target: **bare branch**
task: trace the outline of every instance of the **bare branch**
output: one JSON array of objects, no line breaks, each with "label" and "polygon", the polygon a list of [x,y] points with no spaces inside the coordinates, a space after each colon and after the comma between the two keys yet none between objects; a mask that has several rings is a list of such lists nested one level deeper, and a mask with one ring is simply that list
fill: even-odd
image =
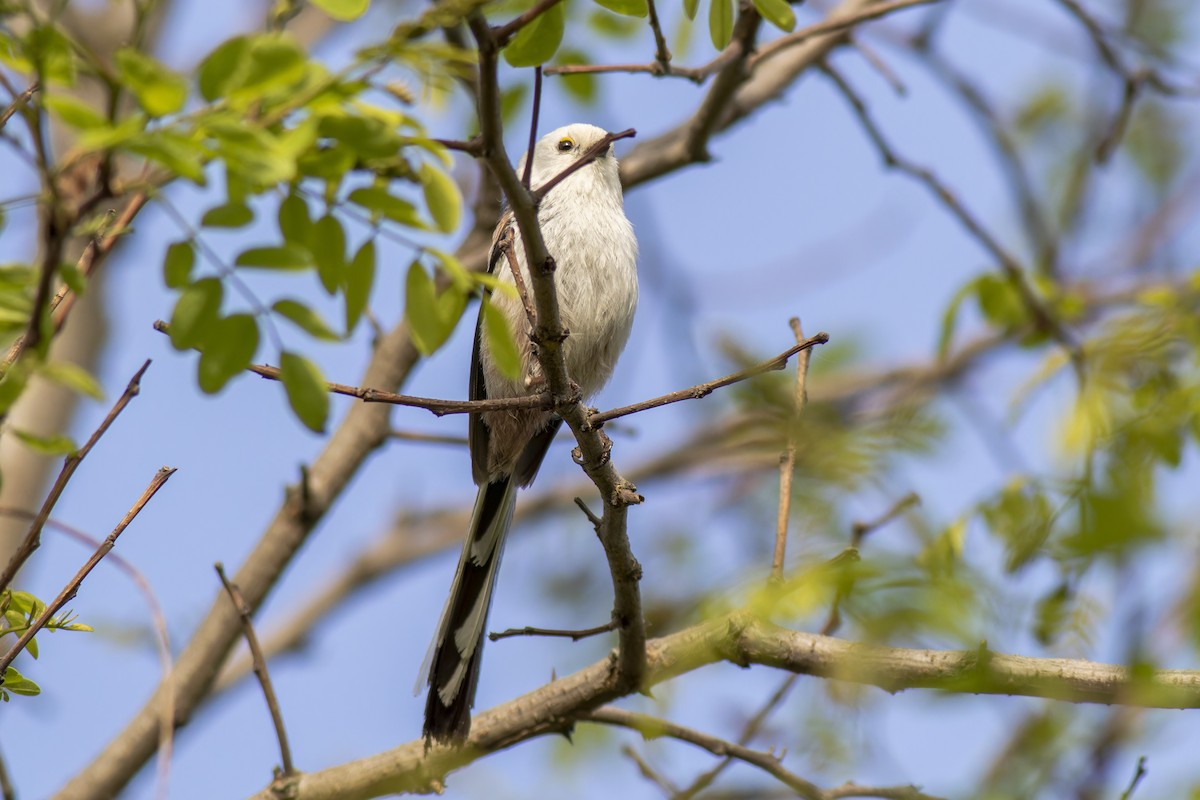
[{"label": "bare branch", "polygon": [[1136,789],[1142,780],[1147,774],[1146,763],[1148,759],[1144,755],[1139,757],[1135,770],[1130,782],[1125,790],[1121,795],[1120,800],[1130,800]]},{"label": "bare branch", "polygon": [[591,628],[574,630],[564,629],[550,629],[527,626],[522,628],[511,628],[504,631],[489,633],[489,640],[493,641],[520,636],[531,636],[569,638],[573,641],[577,641],[608,632],[616,630],[618,626],[614,620],[602,625]]},{"label": "bare branch", "polygon": [[[740,665],[763,664],[797,673],[881,687],[889,692],[921,688],[1160,708],[1200,707],[1200,670],[1139,670],[1076,659],[1035,658],[977,651],[944,651],[889,647],[788,630],[736,612],[647,643],[643,689],[709,664],[727,660]],[[442,785],[446,775],[482,757],[544,734],[561,732],[571,720],[618,697],[610,658],[605,658],[581,670],[474,717],[466,746],[429,748],[421,738],[376,755],[299,776],[294,785],[295,800],[332,800],[349,796],[364,798],[407,792],[427,791]],[[921,797],[913,794],[864,794],[868,787],[848,786],[830,790],[831,797]],[[275,800],[269,787],[254,796],[255,800]]]},{"label": "bare branch", "polygon": [[39,90],[40,86],[36,81],[18,95],[14,97],[12,101],[0,115],[0,129],[2,129],[16,112],[26,106],[29,102],[34,94]]},{"label": "bare branch", "polygon": [[[798,362],[793,397],[793,408],[785,449],[780,459],[780,484],[775,542],[770,580],[777,583],[782,582],[792,490],[792,482],[795,466],[798,429],[799,420],[807,401],[806,382],[812,347],[804,350]],[[799,318],[793,317],[789,322],[799,347],[806,344]]]},{"label": "bare branch", "polygon": [[147,488],[106,539],[55,598],[31,624],[21,636],[0,659],[0,681],[8,666],[36,635],[68,602],[75,597],[82,583],[95,567],[115,545],[117,539],[154,495],[176,470],[167,466],[159,469]]},{"label": "bare branch", "polygon": [[9,587],[22,566],[41,545],[41,532],[54,507],[80,464],[128,404],[140,392],[140,380],[152,362],[148,359],[130,380],[121,396],[82,448],[67,457],[49,493],[24,538],[0,576],[0,591]]},{"label": "bare branch", "polygon": [[819,333],[786,350],[773,358],[721,378],[634,404],[588,415],[588,423],[595,427],[609,421],[643,411],[686,400],[699,399],[707,396],[717,389],[737,383],[767,372],[780,370],[785,368],[789,359],[798,353],[807,353],[811,348],[829,342],[829,335],[823,332]]},{"label": "bare branch", "polygon": [[266,661],[253,626],[251,610],[236,585],[229,580],[220,561],[213,564],[222,584],[239,615],[248,647],[251,654],[254,671],[259,681],[276,734],[280,750],[282,772],[276,779],[285,779],[291,777],[295,772],[286,730],[278,700],[268,673]]}]

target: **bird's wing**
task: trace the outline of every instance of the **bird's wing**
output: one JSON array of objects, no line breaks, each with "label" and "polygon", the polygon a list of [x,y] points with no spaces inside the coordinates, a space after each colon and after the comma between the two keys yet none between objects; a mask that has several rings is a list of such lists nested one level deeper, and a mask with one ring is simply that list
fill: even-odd
[{"label": "bird's wing", "polygon": [[[488,469],[489,431],[480,414],[472,413],[469,417],[468,438],[474,483],[481,485],[489,480]],[[480,353],[482,333],[482,304],[475,328],[472,351],[469,381],[469,400],[487,399],[487,390]],[[503,255],[498,243],[504,234],[514,224],[514,216],[511,210],[505,210],[500,219],[494,232],[488,262],[488,274],[494,274]],[[490,289],[484,289],[485,295],[490,293]]]}]

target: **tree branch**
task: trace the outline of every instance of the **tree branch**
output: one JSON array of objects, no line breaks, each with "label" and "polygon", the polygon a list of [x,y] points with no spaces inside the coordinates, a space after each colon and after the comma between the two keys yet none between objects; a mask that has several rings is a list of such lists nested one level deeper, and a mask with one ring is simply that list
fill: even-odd
[{"label": "tree branch", "polygon": [[[891,693],[917,688],[1159,708],[1200,708],[1200,670],[1139,670],[1076,659],[1036,658],[977,651],[946,651],[897,648],[844,640],[789,630],[737,611],[648,643],[643,686],[647,688],[710,664],[726,661],[742,666],[761,664],[797,673],[880,687]],[[446,775],[484,756],[544,734],[561,732],[581,715],[617,698],[609,657],[511,701],[476,715],[466,747],[427,749],[420,739],[372,756],[300,776],[294,785],[294,800],[340,800],[368,798],[394,793],[430,791],[442,787]],[[849,786],[831,790],[833,797],[863,796],[861,787]],[[255,795],[253,800],[276,800],[270,787]]]},{"label": "tree branch", "polygon": [[4,672],[16,657],[63,606],[75,597],[82,583],[95,567],[115,545],[117,539],[176,470],[169,467],[162,467],[157,473],[143,493],[106,539],[53,600],[49,603],[38,617],[0,659],[0,681],[2,681]]},{"label": "tree branch", "polygon": [[42,530],[54,507],[80,464],[128,404],[140,392],[140,381],[152,361],[147,360],[130,380],[122,395],[113,406],[107,415],[82,448],[67,457],[55,482],[21,543],[0,575],[0,591],[9,587],[25,562],[40,547]]}]

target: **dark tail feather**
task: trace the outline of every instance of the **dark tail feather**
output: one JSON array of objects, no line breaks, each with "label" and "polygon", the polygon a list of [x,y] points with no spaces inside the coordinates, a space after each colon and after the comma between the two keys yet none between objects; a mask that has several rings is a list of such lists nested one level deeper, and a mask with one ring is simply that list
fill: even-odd
[{"label": "dark tail feather", "polygon": [[427,741],[447,742],[464,740],[469,732],[471,710],[478,681],[487,617],[504,542],[511,521],[515,503],[516,487],[510,476],[480,486],[463,551],[431,653],[423,735]]}]

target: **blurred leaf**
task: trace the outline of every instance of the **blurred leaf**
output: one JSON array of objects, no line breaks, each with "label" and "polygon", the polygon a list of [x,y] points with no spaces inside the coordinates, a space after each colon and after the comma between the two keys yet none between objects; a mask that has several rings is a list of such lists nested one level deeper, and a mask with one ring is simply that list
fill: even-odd
[{"label": "blurred leaf", "polygon": [[327,422],[329,411],[329,398],[323,375],[318,367],[308,359],[297,354],[285,351],[281,355],[280,373],[290,405],[303,424],[314,432],[323,433]]},{"label": "blurred leaf", "polygon": [[346,266],[346,244],[345,235],[341,222],[330,214],[326,214],[313,225],[311,241],[312,254],[316,263],[318,275],[323,287],[328,294],[333,295],[342,283],[343,273]]},{"label": "blurred leaf", "polygon": [[346,335],[353,331],[366,308],[374,281],[376,266],[376,257],[374,241],[370,239],[359,248],[345,272],[344,298],[346,313]]},{"label": "blurred leaf", "polygon": [[313,266],[312,256],[308,250],[292,245],[262,247],[250,248],[240,253],[235,260],[236,266],[291,271],[307,270]]},{"label": "blurred leaf", "polygon": [[[586,104],[592,102],[596,96],[598,83],[594,74],[586,73],[573,75],[561,75],[559,81],[563,87],[572,98]],[[555,63],[559,65],[587,65],[589,61],[583,52],[575,49],[561,48],[558,53]]]},{"label": "blurred leaf", "polygon": [[419,173],[424,192],[426,203],[439,229],[446,234],[456,230],[459,224],[461,215],[461,197],[457,186],[451,178],[443,171],[426,162],[422,164]]},{"label": "blurred leaf", "polygon": [[304,78],[307,66],[307,59],[302,49],[286,34],[268,33],[251,36],[242,36],[231,39],[218,46],[201,64],[198,71],[199,88],[203,97],[210,102],[223,98],[241,101],[262,100],[265,96],[284,91]]},{"label": "blurred leaf", "polygon": [[387,190],[377,187],[355,189],[347,198],[349,202],[356,204],[371,212],[409,227],[423,228],[415,208],[411,203],[390,194]]},{"label": "blurred leaf", "polygon": [[105,395],[97,380],[85,369],[73,363],[62,361],[52,361],[44,363],[38,368],[37,373],[55,383],[97,400],[103,400]]},{"label": "blurred leaf", "polygon": [[254,215],[251,209],[243,203],[237,202],[230,202],[207,210],[201,220],[201,226],[208,227],[234,228],[243,227],[253,221]]},{"label": "blurred leaf", "polygon": [[169,336],[174,347],[178,350],[194,348],[201,344],[212,326],[216,322],[223,296],[223,286],[217,278],[204,278],[184,288],[177,301],[170,321]]},{"label": "blurred leaf", "polygon": [[164,260],[163,269],[164,283],[168,288],[177,289],[184,287],[190,282],[191,275],[195,262],[195,254],[194,243],[190,240],[172,243],[167,249]]},{"label": "blurred leaf", "polygon": [[246,68],[245,64],[249,55],[249,43],[247,37],[237,36],[224,42],[220,45],[201,62],[197,72],[198,83],[201,94],[206,101],[212,102],[223,96],[234,81],[235,75]]},{"label": "blurred leaf", "polygon": [[973,284],[981,312],[988,321],[997,326],[1009,329],[1022,323],[1028,318],[1028,313],[1018,292],[1009,277],[987,273],[978,278]]},{"label": "blurred leaf", "polygon": [[558,3],[540,15],[517,33],[503,51],[504,58],[512,67],[530,67],[543,64],[554,56],[563,38],[565,22],[564,11],[564,3]]},{"label": "blurred leaf", "polygon": [[198,383],[202,391],[209,394],[217,393],[233,378],[249,366],[258,348],[259,334],[257,322],[253,316],[248,314],[236,314],[216,320],[206,335],[198,364]]},{"label": "blurred leaf", "polygon": [[699,0],[683,0],[683,8],[685,14],[689,20],[694,20],[697,14],[699,4]]},{"label": "blurred leaf", "polygon": [[522,107],[529,90],[528,85],[524,83],[517,83],[501,91],[501,114],[502,120],[506,125],[512,122]]},{"label": "blurred leaf", "polygon": [[309,248],[312,224],[307,201],[299,195],[293,192],[288,195],[281,203],[277,214],[278,226],[285,243]]},{"label": "blurred leaf", "polygon": [[1045,128],[1065,120],[1071,110],[1069,96],[1063,86],[1056,84],[1048,84],[1031,94],[1017,110],[1013,123],[1018,132],[1027,136],[1032,136],[1042,132]]},{"label": "blurred leaf", "polygon": [[[414,342],[421,353],[426,356],[431,355],[447,340],[457,323],[465,303],[465,296],[452,286],[438,297],[434,282],[419,261],[414,261],[407,274],[405,301],[406,317],[412,330]],[[452,303],[441,298],[450,295],[450,299],[461,297],[462,303]]]},{"label": "blurred leaf", "polygon": [[369,0],[312,0],[313,4],[324,11],[330,16],[339,21],[351,21],[363,15],[369,6]]},{"label": "blurred leaf", "polygon": [[48,94],[42,98],[42,104],[63,122],[78,130],[89,130],[108,127],[108,121],[95,109],[78,98],[68,95]]},{"label": "blurred leaf", "polygon": [[316,311],[300,302],[289,299],[282,299],[272,304],[272,310],[284,317],[317,339],[328,341],[339,341],[342,337],[327,324]]},{"label": "blurred leaf", "polygon": [[150,56],[135,49],[126,47],[116,51],[116,61],[120,75],[125,86],[132,91],[141,107],[153,118],[176,113],[183,109],[187,96],[187,85],[184,78]]},{"label": "blurred leaf", "polygon": [[490,297],[485,297],[481,307],[483,330],[495,365],[507,379],[516,380],[520,378],[522,368],[519,350],[512,330],[502,311],[494,305]]},{"label": "blurred leaf", "polygon": [[599,5],[615,13],[628,16],[643,18],[648,15],[648,5],[647,0],[593,0]]},{"label": "blurred leaf", "polygon": [[733,0],[711,0],[709,19],[709,27],[711,39],[714,46],[718,51],[723,50],[730,42],[732,33],[733,17]]},{"label": "blurred leaf", "polygon": [[790,32],[794,30],[796,23],[796,16],[789,3],[785,0],[754,0],[754,6],[764,18],[776,27],[786,32]]},{"label": "blurred leaf", "polygon": [[34,451],[43,455],[52,456],[62,456],[75,452],[78,448],[76,444],[70,437],[60,434],[40,435],[13,427],[8,428],[17,438]]}]

